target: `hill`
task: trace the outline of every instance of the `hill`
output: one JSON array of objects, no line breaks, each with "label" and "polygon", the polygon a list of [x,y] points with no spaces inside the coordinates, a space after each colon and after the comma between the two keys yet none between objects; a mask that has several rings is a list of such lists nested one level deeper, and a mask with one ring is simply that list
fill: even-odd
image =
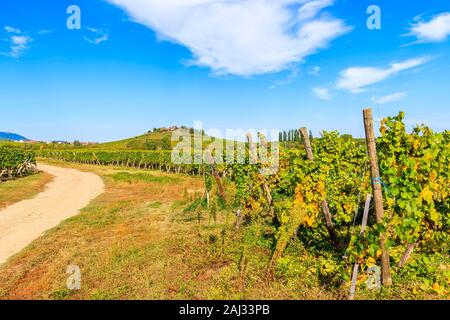
[{"label": "hill", "polygon": [[[122,140],[103,143],[98,144],[89,146],[86,147],[88,148],[106,150],[171,150],[175,143],[176,142],[171,142],[172,134],[174,130],[178,129],[178,127],[174,126],[169,128],[158,128],[141,135],[135,137],[129,138]],[[181,127],[189,130],[192,137],[193,137],[194,130],[186,127]],[[205,134],[205,138],[207,137]]]},{"label": "hill", "polygon": [[154,131],[138,136],[117,141],[102,143],[94,145],[89,148],[101,149],[126,150],[167,150],[171,149],[171,132],[167,131]]},{"label": "hill", "polygon": [[0,140],[15,141],[28,141],[28,139],[18,134],[6,132],[0,132]]}]

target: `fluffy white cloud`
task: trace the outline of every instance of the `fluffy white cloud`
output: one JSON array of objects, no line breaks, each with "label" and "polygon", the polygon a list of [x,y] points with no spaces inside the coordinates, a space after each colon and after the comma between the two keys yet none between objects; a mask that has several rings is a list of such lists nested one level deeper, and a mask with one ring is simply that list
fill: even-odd
[{"label": "fluffy white cloud", "polygon": [[417,37],[418,42],[440,42],[444,41],[449,37],[450,33],[450,12],[446,12],[438,15],[434,17],[428,21],[420,21],[412,25],[409,35],[412,35]]},{"label": "fluffy white cloud", "polygon": [[29,36],[21,35],[19,36],[12,36],[11,38],[10,55],[15,58],[16,58],[20,57],[23,53],[25,51],[29,48],[29,44],[32,40]]},{"label": "fluffy white cloud", "polygon": [[400,100],[404,98],[407,94],[404,92],[399,92],[388,95],[379,97],[375,96],[371,98],[372,101],[377,104],[385,104],[395,102]]},{"label": "fluffy white cloud", "polygon": [[313,91],[314,95],[319,99],[324,100],[330,100],[332,99],[332,95],[331,94],[327,88],[323,88],[317,87],[318,88],[314,88]]},{"label": "fluffy white cloud", "polygon": [[298,19],[302,21],[307,20],[313,18],[323,9],[333,4],[334,0],[314,0],[304,4],[298,11]]},{"label": "fluffy white cloud", "polygon": [[393,63],[387,68],[363,67],[352,67],[341,71],[336,87],[339,89],[347,90],[355,94],[365,91],[366,87],[385,80],[403,71],[423,65],[430,60],[430,57],[418,57],[401,62]]},{"label": "fluffy white cloud", "polygon": [[9,56],[9,57],[18,58],[22,56],[25,51],[29,48],[29,44],[34,40],[19,29],[9,26],[5,26],[3,31],[13,34],[5,41],[9,42],[9,52],[0,52],[0,55]]},{"label": "fluffy white cloud", "polygon": [[191,64],[211,68],[215,74],[231,74],[245,76],[281,71],[303,61],[305,57],[329,45],[330,41],[349,31],[349,27],[341,20],[322,13],[323,9],[333,4],[333,0],[223,0],[107,0],[111,3],[125,9],[134,20],[151,28],[156,31],[160,39],[174,42],[187,47],[193,54]]}]

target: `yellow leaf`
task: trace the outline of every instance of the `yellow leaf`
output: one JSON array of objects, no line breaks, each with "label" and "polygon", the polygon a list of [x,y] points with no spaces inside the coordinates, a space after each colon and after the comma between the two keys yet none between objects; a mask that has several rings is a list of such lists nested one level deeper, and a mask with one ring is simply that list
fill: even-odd
[{"label": "yellow leaf", "polygon": [[420,141],[418,139],[414,139],[413,144],[414,151],[415,150],[417,150],[420,146]]},{"label": "yellow leaf", "polygon": [[437,211],[435,210],[437,209],[431,208],[430,211],[430,217],[433,222],[437,224],[439,223],[439,215]]},{"label": "yellow leaf", "polygon": [[433,154],[430,152],[426,152],[424,156],[423,155],[423,159],[427,162],[430,162],[433,158]]},{"label": "yellow leaf", "polygon": [[387,198],[386,201],[387,206],[389,207],[393,206],[395,202],[393,198]]},{"label": "yellow leaf", "polygon": [[429,205],[430,204],[433,202],[433,193],[429,188],[428,186],[425,186],[422,191],[421,190],[420,197],[421,199],[426,201]]},{"label": "yellow leaf", "polygon": [[379,258],[377,257],[381,257],[382,253],[382,250],[380,249],[378,249],[376,253],[376,257]]},{"label": "yellow leaf", "polygon": [[345,204],[344,207],[344,209],[346,213],[350,213],[353,212],[353,206],[350,204]]},{"label": "yellow leaf", "polygon": [[303,204],[304,202],[304,198],[302,192],[301,186],[300,184],[296,186],[295,193],[295,198],[294,203],[297,204]]},{"label": "yellow leaf", "polygon": [[442,287],[441,287],[439,283],[434,283],[432,286],[433,291],[434,291],[439,294],[443,294],[445,291],[446,290]]},{"label": "yellow leaf", "polygon": [[325,183],[323,181],[319,181],[317,184],[317,190],[320,194],[324,194],[325,188]]},{"label": "yellow leaf", "polygon": [[430,174],[430,178],[429,178],[431,182],[434,182],[437,176],[437,173],[434,171],[433,170]]},{"label": "yellow leaf", "polygon": [[375,265],[376,261],[374,258],[370,257],[366,260],[366,263],[367,267],[371,267],[371,266]]},{"label": "yellow leaf", "polygon": [[312,216],[305,216],[304,219],[306,223],[309,227],[312,227],[314,223],[314,217]]}]

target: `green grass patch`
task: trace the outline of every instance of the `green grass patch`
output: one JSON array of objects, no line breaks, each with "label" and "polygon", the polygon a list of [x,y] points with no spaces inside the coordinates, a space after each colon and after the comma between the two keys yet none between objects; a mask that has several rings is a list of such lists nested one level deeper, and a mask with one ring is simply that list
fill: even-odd
[{"label": "green grass patch", "polygon": [[182,180],[178,177],[172,176],[163,176],[155,175],[151,173],[143,172],[132,173],[128,172],[119,172],[108,176],[116,182],[130,183],[128,184],[143,182],[148,183],[152,183],[169,184],[179,182]]}]

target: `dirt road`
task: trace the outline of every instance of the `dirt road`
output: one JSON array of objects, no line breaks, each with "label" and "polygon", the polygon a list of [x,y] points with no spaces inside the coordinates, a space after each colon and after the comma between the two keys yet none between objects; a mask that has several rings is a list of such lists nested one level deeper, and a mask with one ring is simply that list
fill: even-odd
[{"label": "dirt road", "polygon": [[48,184],[45,191],[39,194],[33,199],[25,200],[12,205],[0,211],[0,264],[4,263],[11,256],[17,253],[38,237],[45,231],[56,226],[62,221],[70,217],[75,215],[93,199],[104,192],[104,185],[102,179],[97,175],[90,173],[81,172],[77,170],[44,165],[39,164],[38,169],[46,172],[54,176],[54,180]]}]

